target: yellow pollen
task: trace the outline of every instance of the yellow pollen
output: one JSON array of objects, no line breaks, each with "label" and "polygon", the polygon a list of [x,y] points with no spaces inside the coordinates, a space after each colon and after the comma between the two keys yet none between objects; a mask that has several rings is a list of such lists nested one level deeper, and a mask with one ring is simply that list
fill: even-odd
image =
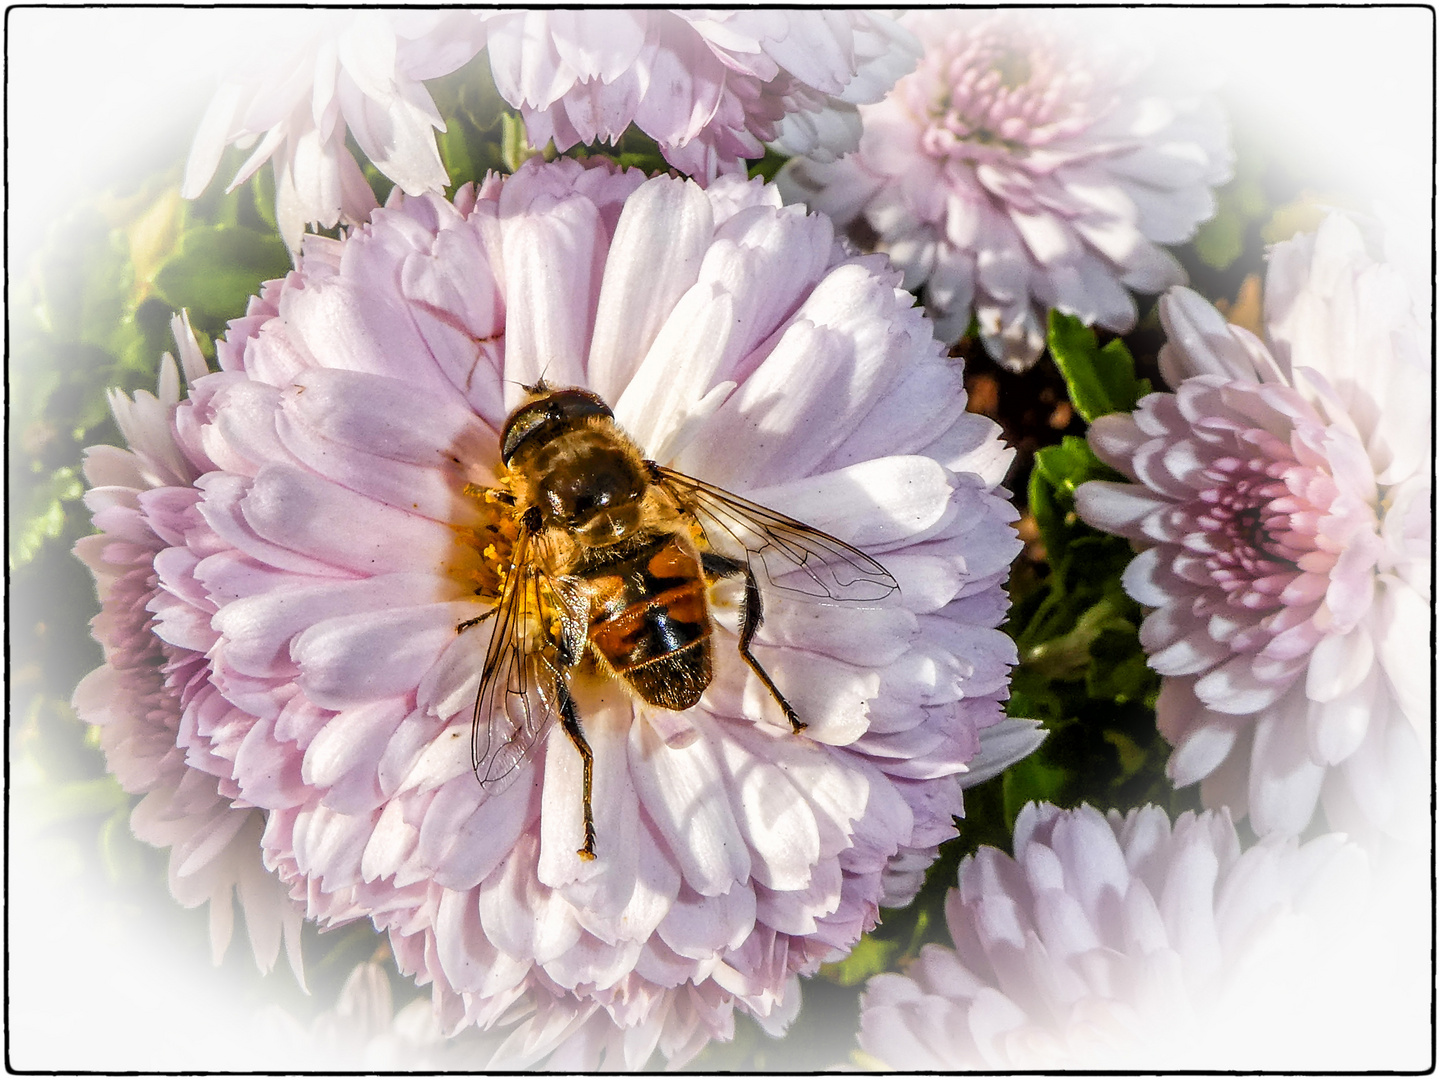
[{"label": "yellow pollen", "polygon": [[[515,518],[515,510],[507,476],[492,488],[469,482],[461,490],[466,497],[473,498],[486,507],[480,522],[474,525],[454,526],[459,542],[472,553],[467,568],[460,571],[461,580],[479,597],[493,601],[499,597],[512,570],[512,550],[522,530]],[[473,555],[479,555],[478,565]]]}]

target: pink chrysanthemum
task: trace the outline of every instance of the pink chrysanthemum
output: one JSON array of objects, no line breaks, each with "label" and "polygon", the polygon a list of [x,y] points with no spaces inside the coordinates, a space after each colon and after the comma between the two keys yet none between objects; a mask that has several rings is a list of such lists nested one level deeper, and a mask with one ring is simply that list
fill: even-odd
[{"label": "pink chrysanthemum", "polygon": [[887,973],[873,977],[862,1000],[860,1045],[892,1068],[908,1070],[1192,1067],[1235,1063],[1225,1055],[1232,1044],[1205,1022],[1274,921],[1305,909],[1352,910],[1364,894],[1368,862],[1360,850],[1332,834],[1299,846],[1294,839],[1271,837],[1244,852],[1226,812],[1184,813],[1173,824],[1157,806],[1104,815],[1087,805],[1069,811],[1031,803],[1022,810],[1015,825],[1014,858],[986,846],[960,864],[958,888],[947,897],[946,922],[955,948],[927,944],[907,974]]},{"label": "pink chrysanthemum", "polygon": [[[636,1067],[657,1047],[677,1062],[730,1030],[736,1006],[778,1031],[799,1006],[796,978],[850,948],[885,904],[905,903],[962,808],[960,778],[990,729],[991,758],[1028,751],[1035,738],[1000,722],[1013,646],[996,628],[1006,612],[1002,582],[1018,546],[1001,482],[1009,457],[988,420],[965,412],[961,377],[882,258],[849,256],[825,218],[781,207],[775,188],[725,177],[710,187],[591,163],[533,161],[511,177],[443,198],[400,196],[345,240],[308,238],[298,270],[267,287],[218,348],[222,371],[197,382],[178,422],[214,466],[195,481],[199,513],[154,561],[165,591],[214,605],[209,678],[235,711],[201,716],[179,736],[191,756],[228,765],[237,798],[267,811],[264,855],[324,925],[367,916],[388,935],[401,969],[432,985],[446,1030],[530,1016],[511,1036],[495,1064],[530,1061],[565,1032]],[[773,589],[754,651],[810,726],[796,736],[735,652],[737,595],[714,590],[716,673],[699,705],[683,713],[640,707],[616,682],[580,685],[576,700],[593,753],[597,860],[580,860],[580,757],[557,725],[505,790],[482,789],[470,767],[470,727],[485,635],[456,631],[494,604],[500,506],[470,494],[500,476],[498,431],[523,390],[543,374],[550,384],[590,387],[614,405],[617,419],[650,457],[784,511],[874,553],[901,584],[898,597],[880,604],[822,605]]]},{"label": "pink chrysanthemum", "polygon": [[[214,609],[202,596],[169,594],[157,581],[156,556],[182,541],[186,530],[198,517],[194,479],[211,466],[179,438],[173,424],[180,397],[180,377],[168,353],[162,361],[157,397],[140,391],[133,401],[117,391],[111,393],[112,412],[131,449],[97,445],[86,450],[84,471],[91,488],[84,498],[99,532],[78,541],[74,551],[95,576],[102,611],[90,623],[106,659],[75,689],[74,706],[81,719],[98,727],[107,765],[127,792],[144,795],[131,815],[131,827],[139,839],[170,851],[169,882],[173,897],[189,908],[208,903],[212,947],[217,964],[231,940],[234,915],[232,895],[239,900],[256,962],[263,971],[274,965],[283,938],[293,970],[301,977],[299,942],[301,912],[277,877],[263,866],[258,847],[265,815],[243,803],[236,805],[228,765],[184,749],[184,732],[202,715],[222,717],[234,712],[209,683],[205,652],[215,637],[208,624]],[[173,326],[187,382],[205,376],[207,368],[187,324],[177,317]],[[165,556],[186,558],[183,549]]]},{"label": "pink chrysanthemum", "polygon": [[476,55],[483,43],[483,29],[475,13],[370,11],[344,14],[288,11],[279,17],[285,43],[279,50],[260,46],[235,51],[245,59],[227,74],[203,118],[187,166],[181,194],[193,199],[207,186],[227,145],[258,145],[228,185],[232,190],[273,158],[277,222],[286,245],[295,252],[308,222],[325,228],[362,222],[378,204],[345,140],[348,132],[375,167],[410,195],[442,191],[449,181],[435,145],[434,132],[446,128],[422,82],[455,71]]},{"label": "pink chrysanthemum", "polygon": [[615,140],[632,123],[656,140],[667,160],[682,172],[704,181],[724,172],[744,172],[744,159],[762,156],[765,143],[776,142],[788,153],[813,153],[825,161],[854,148],[860,132],[857,104],[878,101],[915,62],[919,46],[890,17],[864,11],[686,10],[509,11],[487,16],[487,50],[496,86],[506,101],[523,112],[531,142],[541,147],[552,139],[561,152],[576,144]]},{"label": "pink chrysanthemum", "polygon": [[475,1071],[486,1066],[500,1040],[498,1036],[472,1031],[447,1040],[429,1001],[420,996],[396,1011],[386,965],[370,960],[357,965],[344,980],[334,1005],[304,1025],[278,1006],[270,1005],[259,1011],[254,1025],[256,1056],[247,1066],[259,1070],[441,1073]]},{"label": "pink chrysanthemum", "polygon": [[1431,520],[1428,472],[1431,383],[1425,338],[1397,274],[1367,257],[1357,229],[1345,218],[1331,217],[1318,232],[1275,246],[1267,278],[1267,343],[1230,324],[1196,294],[1177,288],[1160,305],[1169,340],[1161,354],[1162,373],[1175,392],[1147,396],[1134,414],[1100,417],[1089,432],[1096,454],[1135,482],[1091,482],[1078,489],[1077,508],[1089,523],[1130,538],[1143,549],[1125,573],[1126,589],[1151,609],[1140,631],[1151,665],[1165,677],[1157,713],[1161,730],[1175,747],[1168,773],[1181,786],[1203,780],[1206,803],[1249,814],[1256,831],[1298,833],[1308,826],[1321,799],[1331,826],[1359,833],[1413,834],[1424,829],[1431,655],[1429,645]]},{"label": "pink chrysanthemum", "polygon": [[975,315],[985,347],[996,360],[1015,371],[1030,367],[1042,351],[1047,309],[1053,308],[1121,333],[1133,327],[1137,309],[1129,290],[1153,293],[1185,280],[1176,260],[1158,245],[1184,242],[1215,209],[1210,189],[1228,179],[1231,159],[1223,116],[1214,100],[1165,95],[1147,86],[1134,53],[1115,55],[1076,42],[1073,26],[1010,13],[949,11],[907,14],[902,21],[926,48],[917,71],[901,80],[885,101],[860,109],[864,128],[858,151],[834,163],[796,160],[780,174],[785,194],[827,212],[841,224],[858,224],[857,238],[885,252],[904,271],[906,288],[919,289],[944,341],[958,341]]}]

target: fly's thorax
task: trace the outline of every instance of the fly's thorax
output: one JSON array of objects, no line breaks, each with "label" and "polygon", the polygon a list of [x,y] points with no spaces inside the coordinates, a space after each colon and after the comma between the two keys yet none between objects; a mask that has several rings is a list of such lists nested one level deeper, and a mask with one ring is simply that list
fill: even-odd
[{"label": "fly's thorax", "polygon": [[569,534],[581,545],[608,546],[632,537],[641,524],[650,475],[640,454],[606,417],[589,418],[517,454],[510,464],[524,503],[537,509],[543,528]]}]

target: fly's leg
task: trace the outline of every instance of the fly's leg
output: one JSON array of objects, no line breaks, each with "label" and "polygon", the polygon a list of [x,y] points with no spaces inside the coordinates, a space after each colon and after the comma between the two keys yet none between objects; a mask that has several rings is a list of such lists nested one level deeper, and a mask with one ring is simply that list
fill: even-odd
[{"label": "fly's leg", "polygon": [[495,614],[495,609],[492,608],[479,616],[462,622],[456,626],[456,634],[462,634],[468,630],[481,623]]},{"label": "fly's leg", "polygon": [[584,844],[576,853],[582,860],[589,861],[595,859],[595,832],[592,807],[592,789],[593,753],[584,736],[576,712],[574,702],[563,676],[556,679],[556,696],[561,724],[564,730],[574,744],[582,759],[582,791],[584,826]]},{"label": "fly's leg", "polygon": [[753,637],[763,621],[763,600],[752,569],[749,564],[710,552],[702,554],[702,569],[709,576],[716,578],[744,576],[745,590],[738,650],[743,659],[765,686],[780,707],[795,734],[807,727],[771,678],[751,652],[750,647]]}]

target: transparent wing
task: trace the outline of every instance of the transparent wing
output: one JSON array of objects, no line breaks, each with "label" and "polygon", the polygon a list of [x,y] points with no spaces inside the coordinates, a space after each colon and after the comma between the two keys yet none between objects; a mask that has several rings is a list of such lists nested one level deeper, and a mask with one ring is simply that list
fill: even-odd
[{"label": "transparent wing", "polygon": [[758,561],[766,579],[777,588],[819,598],[846,601],[878,601],[899,589],[895,579],[873,558],[830,535],[787,516],[686,475],[661,467],[662,482],[679,504],[693,513],[711,547],[723,554],[728,545],[743,549],[753,571]]},{"label": "transparent wing", "polygon": [[513,551],[513,564],[497,607],[492,637],[487,651],[472,722],[472,766],[481,784],[498,786],[513,775],[554,719],[554,686],[560,674],[547,654],[548,636],[542,620],[540,583],[543,572],[530,556],[536,538],[522,531]]}]

